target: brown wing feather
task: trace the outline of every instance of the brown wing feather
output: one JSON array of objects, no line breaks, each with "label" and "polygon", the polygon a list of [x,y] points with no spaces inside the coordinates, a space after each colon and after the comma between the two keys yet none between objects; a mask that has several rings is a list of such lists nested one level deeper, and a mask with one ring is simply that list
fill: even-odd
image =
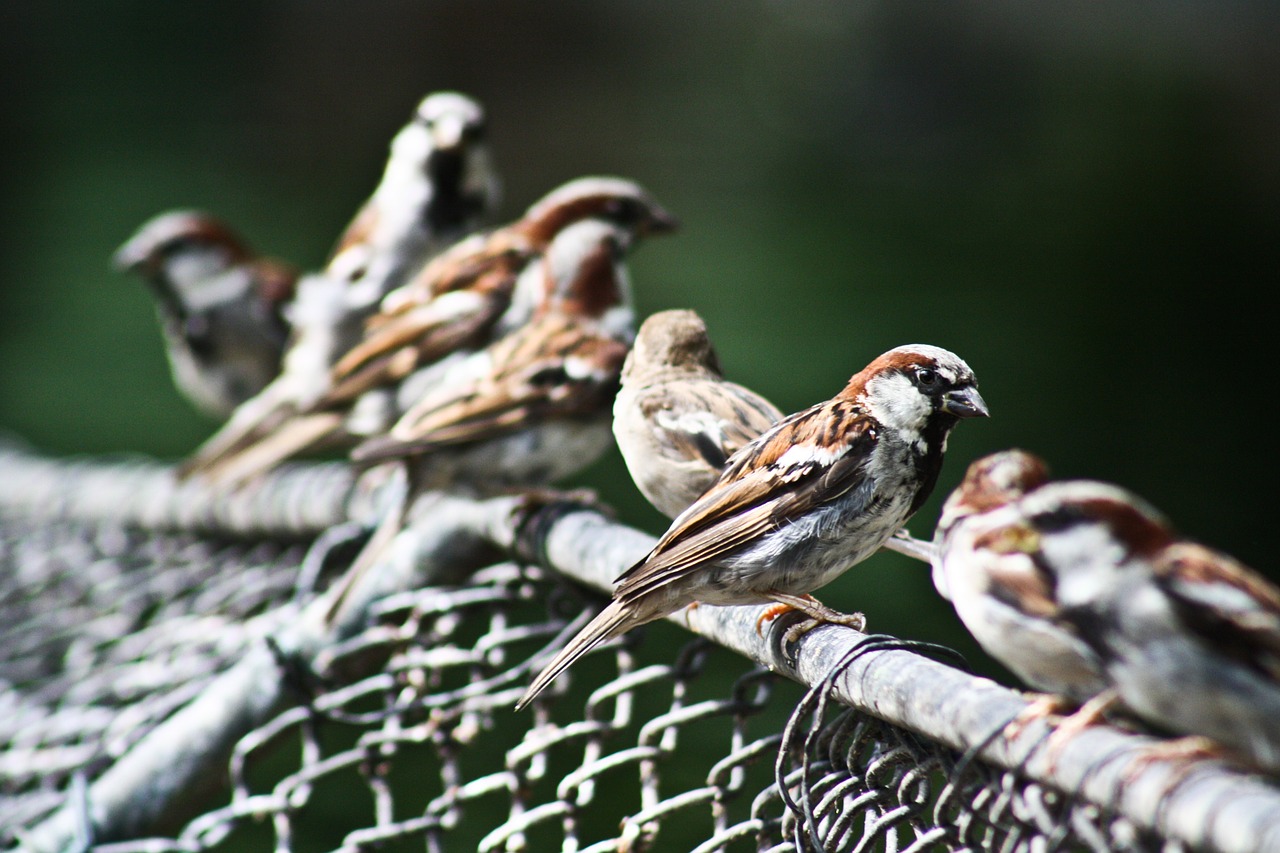
[{"label": "brown wing feather", "polygon": [[321,408],[350,400],[370,389],[402,380],[420,368],[432,364],[452,352],[480,343],[509,303],[510,292],[478,295],[472,311],[444,316],[430,304],[374,331],[356,348],[343,357],[333,371],[334,388],[317,404]]},{"label": "brown wing feather", "polygon": [[[598,335],[572,318],[548,314],[492,347],[492,370],[484,379],[439,391],[412,407],[391,430],[389,437],[364,444],[352,455],[360,461],[420,453],[440,446],[468,443],[493,438],[536,423],[551,416],[567,416],[595,411],[608,404],[628,349],[625,344]],[[569,359],[590,367],[589,371],[575,374],[565,367]]]},{"label": "brown wing feather", "polygon": [[499,290],[505,286],[509,291],[520,271],[538,254],[528,242],[507,228],[486,236],[479,235],[466,239],[432,260],[406,284],[385,297],[378,312],[366,321],[367,330],[372,331],[392,322],[398,317],[428,303],[442,294],[464,289]]},{"label": "brown wing feather", "polygon": [[782,413],[766,400],[747,389],[732,383],[725,383],[732,393],[724,395],[733,407],[733,416],[723,427],[726,447],[730,449],[730,455],[753,441],[783,418]]},{"label": "brown wing feather", "polygon": [[1157,583],[1170,598],[1187,628],[1227,655],[1247,663],[1267,673],[1273,678],[1280,678],[1280,592],[1259,576],[1230,558],[1199,545],[1184,542],[1169,546],[1157,557],[1155,568]]},{"label": "brown wing feather", "polygon": [[[649,424],[654,440],[668,449],[674,457],[690,460],[700,460],[717,473],[723,469],[729,457],[764,433],[784,416],[771,404],[749,390],[713,377],[701,379],[678,375],[673,379],[681,385],[679,393],[671,393],[667,384],[659,383],[639,395],[637,401],[645,423]],[[699,418],[715,419],[716,426],[703,431],[689,429],[699,423]],[[684,429],[670,429],[663,425],[671,420],[679,421]]]},{"label": "brown wing feather", "polygon": [[[700,564],[722,557],[817,507],[844,494],[864,478],[866,462],[875,440],[874,422],[834,400],[788,418],[734,456],[716,485],[680,515],[646,558],[620,576],[616,595],[633,597],[669,582]],[[819,446],[816,441],[831,434],[837,428],[844,441],[844,454],[825,465],[779,467],[778,460],[795,446]]]}]

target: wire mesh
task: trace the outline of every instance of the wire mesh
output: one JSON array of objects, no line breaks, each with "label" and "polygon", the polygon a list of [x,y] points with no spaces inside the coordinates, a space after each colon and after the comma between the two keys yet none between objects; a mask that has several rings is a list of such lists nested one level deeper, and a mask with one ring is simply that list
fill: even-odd
[{"label": "wire mesh", "polygon": [[[511,711],[534,669],[600,602],[547,568],[510,562],[488,565],[460,584],[406,590],[378,600],[362,629],[303,659],[275,640],[333,570],[314,561],[301,573],[310,540],[284,541],[273,535],[217,537],[42,510],[35,514],[0,500],[0,840],[21,847],[60,809],[76,816],[75,847],[105,851],[304,850],[824,851],[1005,850],[1178,851],[1187,846],[1132,821],[1116,803],[1098,802],[945,745],[947,738],[914,732],[832,699],[838,666],[807,690],[731,651],[658,623],[588,657],[527,713]],[[253,648],[269,647],[289,699],[235,742],[222,772],[206,779],[163,821],[137,837],[98,837],[101,809],[92,784],[154,729],[203,694]]]}]

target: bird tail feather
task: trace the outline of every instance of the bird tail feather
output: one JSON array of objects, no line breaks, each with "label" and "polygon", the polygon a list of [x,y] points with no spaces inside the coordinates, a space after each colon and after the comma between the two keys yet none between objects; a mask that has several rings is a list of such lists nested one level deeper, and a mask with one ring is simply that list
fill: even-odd
[{"label": "bird tail feather", "polygon": [[524,708],[545,689],[565,670],[585,654],[604,642],[622,634],[636,623],[634,615],[627,613],[622,601],[614,600],[565,646],[535,679],[516,705],[516,711]]}]

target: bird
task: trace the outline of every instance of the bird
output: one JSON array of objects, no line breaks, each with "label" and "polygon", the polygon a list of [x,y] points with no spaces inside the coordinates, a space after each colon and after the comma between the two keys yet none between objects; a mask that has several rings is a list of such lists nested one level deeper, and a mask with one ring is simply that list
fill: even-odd
[{"label": "bird", "polygon": [[969,366],[951,351],[919,343],[890,350],[856,373],[834,398],[785,418],[734,454],[713,486],[678,516],[648,554],[619,577],[611,602],[546,665],[516,705],[525,707],[579,657],[605,641],[692,604],[737,605],[773,602],[761,620],[795,608],[815,620],[862,624],[859,615],[847,617],[822,605],[810,594],[874,552],[918,510],[936,484],[950,431],[962,419],[989,415]]},{"label": "bird", "polygon": [[[1053,574],[1035,547],[1036,538],[1026,528],[1018,503],[1023,497],[1049,482],[1048,466],[1042,458],[1016,448],[982,457],[970,465],[960,485],[947,497],[934,535],[933,584],[941,596],[950,601],[964,625],[983,649],[1035,690],[1044,692],[1005,728],[1005,737],[1013,738],[1034,719],[1087,703],[1110,688],[1101,658],[1063,608]],[[1086,725],[1098,716],[1093,706],[1071,725]]]},{"label": "bird", "polygon": [[678,221],[635,182],[618,178],[590,177],[573,180],[549,193],[513,224],[459,243],[429,263],[421,273],[385,298],[379,311],[369,319],[363,339],[347,350],[330,370],[326,390],[306,405],[289,400],[218,434],[190,458],[186,470],[229,485],[249,480],[287,458],[316,447],[334,444],[349,445],[386,431],[424,394],[440,383],[448,367],[526,324],[547,296],[546,256],[557,239],[569,226],[585,221],[612,223],[627,233],[628,240],[673,231]]},{"label": "bird", "polygon": [[459,93],[441,92],[424,97],[410,122],[395,135],[382,179],[342,234],[322,271],[301,277],[287,315],[291,331],[279,376],[258,394],[238,407],[229,421],[176,470],[181,479],[206,471],[215,461],[231,455],[277,428],[284,420],[318,403],[331,388],[331,371],[338,358],[361,340],[367,318],[377,309],[383,297],[419,269],[432,256],[466,235],[499,202],[499,185],[485,141],[486,117],[480,104]]},{"label": "bird", "polygon": [[198,410],[213,418],[226,419],[238,405],[257,394],[279,374],[289,328],[283,312],[294,293],[299,273],[286,262],[256,255],[226,223],[205,212],[188,210],[166,212],[147,221],[112,257],[116,269],[138,274],[152,291],[174,383]]},{"label": "bird", "polygon": [[[520,485],[550,483],[592,463],[610,444],[608,409],[616,393],[620,373],[634,334],[634,313],[625,256],[634,239],[632,233],[616,224],[588,218],[563,229],[552,242],[540,267],[546,293],[527,323],[487,347],[448,367],[445,378],[405,412],[386,434],[366,440],[352,451],[353,460],[365,463],[426,456],[444,448],[464,446],[481,449],[471,457],[451,452],[448,459],[428,459],[432,465],[473,465],[468,481]],[[550,423],[558,427],[553,441],[528,441],[527,435]],[[507,454],[489,442],[517,436]],[[572,434],[591,432],[584,442],[575,442]]]},{"label": "bird", "polygon": [[635,235],[630,229],[603,220],[587,219],[565,227],[550,244],[540,268],[545,279],[544,294],[528,323],[487,347],[443,368],[441,381],[402,416],[385,435],[369,439],[352,450],[352,459],[363,465],[386,463],[403,465],[407,476],[405,494],[379,525],[331,596],[330,621],[338,619],[350,589],[393,539],[415,499],[426,490],[463,490],[473,496],[487,496],[513,487],[526,488],[550,484],[591,464],[610,447],[609,409],[634,332],[630,282],[623,258]]},{"label": "bird", "polygon": [[745,387],[726,380],[702,318],[691,310],[668,310],[651,315],[643,322],[622,371],[621,388],[613,407],[613,433],[628,470],[641,493],[660,512],[674,519],[717,481],[729,457],[784,417],[772,403]]},{"label": "bird", "polygon": [[331,251],[325,270],[331,278],[351,284],[359,283],[372,302],[401,284],[430,257],[469,233],[483,216],[498,208],[502,188],[486,141],[487,119],[481,104],[464,94],[446,91],[429,94],[420,102],[411,120],[393,138],[384,172],[371,197],[362,205]]},{"label": "bird", "polygon": [[[1267,771],[1280,770],[1280,590],[1228,555],[1180,536],[1163,515],[1137,496],[1116,486],[1089,481],[1067,481],[1039,487],[1017,503],[1020,520],[1007,534],[1023,540],[1023,548],[1034,549],[1055,589],[1059,606],[1102,661],[1105,676],[1123,708],[1152,726],[1190,739],[1153,748],[1144,760],[1226,750]],[[1199,746],[1207,737],[1218,749]]]}]

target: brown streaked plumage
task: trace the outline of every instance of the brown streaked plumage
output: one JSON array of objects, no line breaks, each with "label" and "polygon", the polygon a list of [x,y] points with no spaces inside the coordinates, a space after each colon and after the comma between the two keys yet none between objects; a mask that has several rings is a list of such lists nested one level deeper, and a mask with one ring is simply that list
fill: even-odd
[{"label": "brown streaked plumage", "polygon": [[1263,768],[1280,770],[1280,590],[1227,555],[1179,537],[1160,514],[1135,495],[1106,484],[1070,481],[1042,487],[1021,502],[1020,509],[1040,532],[1045,562],[1055,573],[1059,597],[1065,612],[1102,658],[1107,679],[1126,708],[1153,725],[1178,734],[1207,737]]},{"label": "brown streaked plumage", "polygon": [[[365,395],[378,402],[423,370],[455,354],[477,350],[521,327],[548,297],[547,289],[563,272],[547,271],[549,251],[563,232],[581,221],[608,223],[624,232],[628,243],[638,236],[670,231],[676,220],[635,183],[614,178],[582,178],[563,186],[529,209],[526,217],[487,236],[474,236],[433,260],[415,279],[387,296],[380,311],[370,319],[364,337],[337,361],[326,391],[307,404],[249,425],[226,440],[218,438],[192,460],[191,468],[215,479],[232,482],[252,477],[285,459],[322,444],[350,445],[393,425],[389,422],[347,431],[348,421],[331,415],[356,410]],[[617,301],[618,295],[587,292],[591,298]],[[561,211],[561,204],[587,219],[574,219]],[[560,229],[545,240],[550,221]],[[271,453],[260,453],[254,446],[269,445]]]},{"label": "brown streaked plumage", "polygon": [[589,219],[566,227],[549,247],[543,268],[549,277],[544,298],[527,324],[454,366],[445,381],[408,410],[385,436],[370,439],[353,450],[353,458],[364,463],[399,461],[407,467],[409,487],[401,506],[386,518],[335,595],[330,615],[336,618],[355,579],[368,569],[400,528],[404,512],[423,490],[462,486],[482,494],[510,486],[542,486],[569,475],[594,462],[609,446],[608,412],[633,332],[630,292],[623,260],[632,235],[615,224]]},{"label": "brown streaked plumage", "polygon": [[677,517],[650,553],[621,576],[610,604],[547,665],[516,706],[525,706],[580,656],[605,641],[695,602],[718,605],[778,602],[824,620],[836,615],[808,595],[872,553],[894,534],[926,498],[941,465],[947,436],[959,419],[988,414],[969,367],[953,353],[935,347],[916,345],[887,352],[853,377],[837,397],[786,418],[736,453],[712,488]]},{"label": "brown streaked plumage", "polygon": [[[1008,450],[972,462],[961,484],[947,499],[935,534],[934,584],[941,595],[951,601],[963,623],[983,648],[1030,686],[1077,703],[1087,701],[1107,688],[1100,661],[1078,629],[1065,618],[1057,593],[1057,578],[1040,553],[1041,533],[1017,511],[1017,501],[1048,483],[1048,468],[1040,458],[1020,450]],[[1034,711],[1016,721],[1018,729],[1062,703],[1037,703]]]},{"label": "brown streaked plumage", "polygon": [[717,481],[729,457],[781,419],[783,414],[764,398],[739,385],[725,380],[702,319],[693,311],[675,310],[651,315],[642,326],[622,372],[622,388],[614,404],[613,431],[629,471],[638,488],[659,511],[674,518]]}]

